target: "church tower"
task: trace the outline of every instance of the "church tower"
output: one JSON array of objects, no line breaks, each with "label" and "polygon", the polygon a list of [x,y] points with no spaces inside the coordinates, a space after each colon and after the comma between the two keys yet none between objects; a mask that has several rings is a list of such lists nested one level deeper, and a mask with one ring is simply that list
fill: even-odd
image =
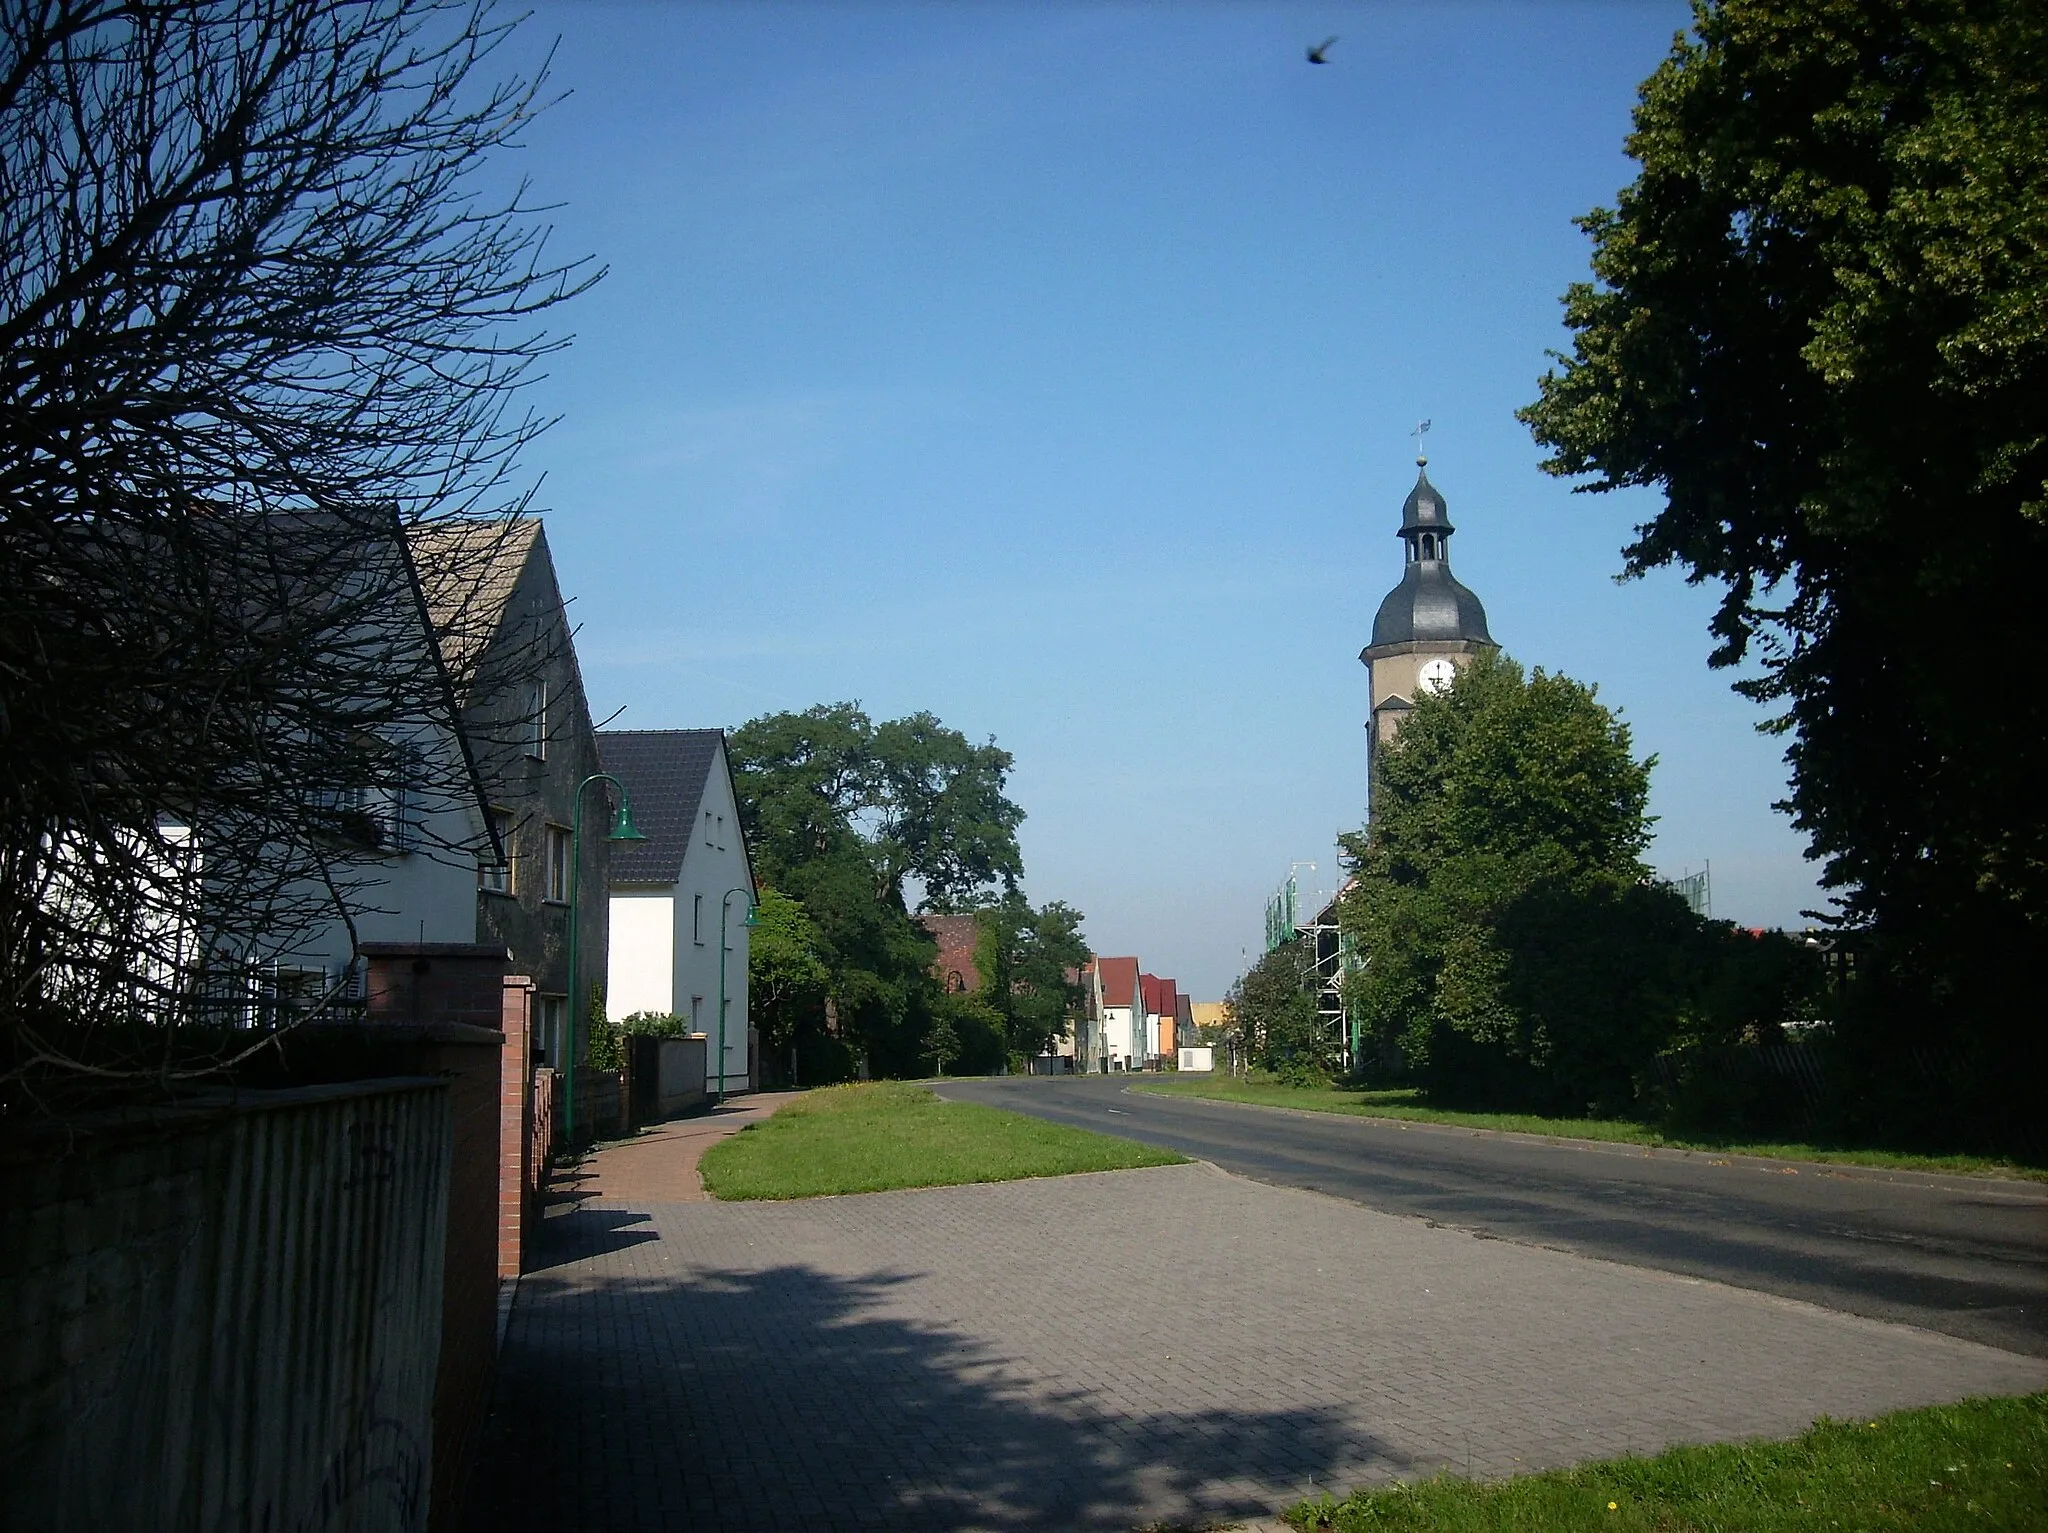
[{"label": "church tower", "polygon": [[1369,786],[1376,775],[1379,749],[1393,738],[1422,689],[1441,690],[1476,653],[1497,648],[1489,633],[1483,608],[1478,598],[1451,575],[1447,544],[1454,530],[1441,495],[1426,477],[1426,457],[1417,457],[1418,479],[1404,502],[1399,536],[1405,544],[1405,566],[1401,582],[1381,601],[1370,640],[1359,656],[1370,673]]}]

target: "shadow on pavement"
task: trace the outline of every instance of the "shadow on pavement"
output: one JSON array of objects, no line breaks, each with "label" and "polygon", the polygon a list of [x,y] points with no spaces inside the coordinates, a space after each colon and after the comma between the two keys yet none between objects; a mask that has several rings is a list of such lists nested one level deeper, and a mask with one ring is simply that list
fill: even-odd
[{"label": "shadow on pavement", "polygon": [[526,1274],[528,1278],[581,1260],[657,1240],[659,1236],[647,1223],[647,1215],[623,1209],[575,1207],[563,1212],[550,1211],[543,1223],[542,1236]]},{"label": "shadow on pavement", "polygon": [[1118,1411],[1115,1401],[1029,1391],[985,1344],[880,1311],[906,1276],[879,1274],[850,1279],[796,1264],[710,1278],[679,1271],[674,1279],[570,1273],[567,1264],[621,1239],[632,1212],[591,1210],[561,1216],[544,1267],[523,1279],[484,1458],[473,1486],[471,1530],[688,1530],[1114,1528],[1268,1514],[1281,1495],[1362,1467],[1392,1475],[1413,1466],[1324,1410],[1195,1410],[1145,1416]]}]

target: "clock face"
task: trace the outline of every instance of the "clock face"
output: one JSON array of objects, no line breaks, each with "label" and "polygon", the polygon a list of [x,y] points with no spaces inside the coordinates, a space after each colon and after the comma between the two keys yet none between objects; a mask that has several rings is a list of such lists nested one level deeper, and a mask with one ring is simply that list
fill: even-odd
[{"label": "clock face", "polygon": [[1456,667],[1453,661],[1446,657],[1439,656],[1426,661],[1420,669],[1419,678],[1422,688],[1430,692],[1439,693],[1447,689],[1455,679]]}]

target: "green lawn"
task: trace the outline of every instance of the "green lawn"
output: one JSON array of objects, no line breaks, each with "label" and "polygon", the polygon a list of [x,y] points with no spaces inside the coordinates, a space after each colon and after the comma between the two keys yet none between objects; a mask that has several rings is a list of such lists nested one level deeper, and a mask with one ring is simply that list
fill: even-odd
[{"label": "green lawn", "polygon": [[974,1104],[942,1102],[926,1087],[899,1083],[868,1083],[817,1089],[707,1151],[700,1166],[705,1187],[721,1200],[780,1199],[1007,1180],[1184,1163],[1185,1157],[1137,1143]]},{"label": "green lawn", "polygon": [[1670,1134],[1643,1123],[1626,1120],[1546,1117],[1528,1114],[1461,1111],[1428,1106],[1414,1089],[1367,1090],[1343,1086],[1299,1088],[1264,1079],[1239,1080],[1223,1076],[1163,1079],[1139,1084],[1134,1089],[1297,1109],[1433,1123],[1472,1128],[1672,1148],[1958,1174],[2048,1180],[2048,1168],[1973,1156],[1916,1154],[1873,1149]]},{"label": "green lawn", "polygon": [[2033,1532],[2048,1528],[2048,1394],[1897,1413],[1873,1422],[1820,1423],[1794,1441],[1677,1448],[1650,1459],[1627,1458],[1485,1484],[1450,1477],[1296,1506],[1286,1515],[1294,1527],[1343,1533],[1430,1530],[1434,1533],[1639,1533],[1832,1533],[1894,1533],[1895,1529]]}]

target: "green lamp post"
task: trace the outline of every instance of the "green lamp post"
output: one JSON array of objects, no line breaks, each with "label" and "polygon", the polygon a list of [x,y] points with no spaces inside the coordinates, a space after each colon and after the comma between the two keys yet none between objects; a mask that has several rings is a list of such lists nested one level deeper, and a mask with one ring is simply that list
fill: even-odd
[{"label": "green lamp post", "polygon": [[574,797],[568,912],[568,990],[563,1057],[565,1098],[564,1103],[564,1142],[574,1144],[576,1036],[578,1011],[583,1001],[579,991],[578,972],[580,877],[580,842],[585,792],[594,783],[607,782],[617,789],[620,801],[606,839],[611,842],[636,842],[648,839],[633,824],[629,795],[623,783],[611,774],[600,772],[585,778],[577,787]]},{"label": "green lamp post", "polygon": [[726,925],[730,899],[736,893],[747,900],[747,914],[742,926],[751,928],[756,924],[756,904],[751,889],[746,886],[736,886],[727,891],[721,901],[720,934],[718,1030],[717,1058],[718,1080],[717,1101],[721,1106],[725,1099],[726,1061],[727,961]]}]

